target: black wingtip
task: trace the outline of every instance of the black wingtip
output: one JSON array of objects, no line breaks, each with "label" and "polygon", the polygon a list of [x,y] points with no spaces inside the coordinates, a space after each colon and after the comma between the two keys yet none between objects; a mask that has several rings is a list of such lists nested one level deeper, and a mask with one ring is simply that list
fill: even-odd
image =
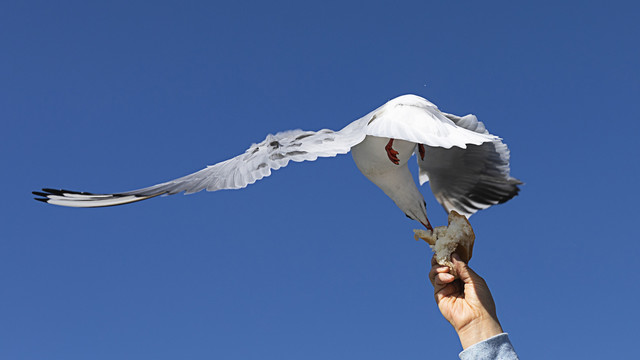
[{"label": "black wingtip", "polygon": [[34,198],[34,200],[41,201],[41,202],[48,203],[48,199],[44,198]]},{"label": "black wingtip", "polygon": [[42,191],[46,193],[45,197],[46,196],[51,195],[55,195],[64,196],[65,194],[86,195],[95,195],[94,193],[86,192],[81,192],[70,190],[62,189],[42,188]]},{"label": "black wingtip", "polygon": [[59,194],[63,191],[61,190],[49,188],[42,188],[42,191],[47,193],[54,194]]}]

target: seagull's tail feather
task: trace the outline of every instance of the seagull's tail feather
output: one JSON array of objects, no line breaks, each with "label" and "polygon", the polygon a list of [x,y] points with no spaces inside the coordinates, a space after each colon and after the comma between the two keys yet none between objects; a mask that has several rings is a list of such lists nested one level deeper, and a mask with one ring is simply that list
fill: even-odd
[{"label": "seagull's tail feather", "polygon": [[81,192],[66,190],[60,190],[47,188],[43,188],[42,192],[36,191],[32,192],[35,196],[39,196],[34,199],[36,200],[55,205],[71,207],[87,208],[92,207],[103,207],[119,205],[140,201],[154,197],[161,194],[148,195],[146,196],[141,195],[123,194],[96,194],[85,192]]}]

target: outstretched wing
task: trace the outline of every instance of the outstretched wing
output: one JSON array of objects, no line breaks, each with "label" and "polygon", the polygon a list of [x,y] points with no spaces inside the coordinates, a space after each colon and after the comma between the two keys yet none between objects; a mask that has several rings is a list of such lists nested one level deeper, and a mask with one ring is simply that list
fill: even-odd
[{"label": "outstretched wing", "polygon": [[239,189],[251,184],[292,161],[314,160],[320,157],[330,157],[349,152],[351,147],[361,142],[367,135],[399,139],[427,145],[431,147],[454,148],[465,148],[469,145],[478,145],[500,139],[488,133],[478,132],[456,125],[455,121],[441,113],[434,104],[421,97],[413,95],[404,95],[391,100],[382,106],[350,124],[338,132],[326,129],[315,132],[298,130],[288,131],[269,136],[261,143],[252,145],[244,154],[208,167],[195,173],[177,179],[138,190],[109,194],[98,194],[45,188],[40,192],[33,192],[38,196],[37,200],[57,205],[76,207],[97,207],[119,205],[138,201],[161,195],[169,195],[182,192],[193,193],[203,190],[214,191],[222,189]]},{"label": "outstretched wing", "polygon": [[74,207],[100,207],[118,205],[139,201],[161,195],[170,195],[182,192],[189,194],[203,190],[212,191],[224,189],[240,189],[271,174],[271,170],[276,170],[287,165],[291,161],[299,162],[315,160],[319,157],[331,157],[349,152],[352,146],[362,141],[366,135],[363,128],[364,121],[357,121],[337,132],[325,129],[316,132],[312,131],[294,130],[282,132],[275,135],[268,135],[264,141],[253,145],[243,154],[208,167],[192,174],[173,180],[141,189],[119,193],[107,194],[97,194],[44,188],[42,192],[32,192],[41,198],[36,199],[50,204]]},{"label": "outstretched wing", "polygon": [[[509,160],[510,156],[508,147],[499,139],[477,145],[468,145],[465,149],[458,147],[446,148],[430,146],[425,146],[425,153],[424,160],[418,155],[418,162],[420,170],[419,179],[421,185],[428,181],[435,197],[447,212],[454,210],[468,217],[478,211],[500,203],[504,203],[518,194],[521,181],[510,176]],[[463,117],[442,113],[458,126],[482,134],[489,134],[483,123],[478,121],[474,115],[467,115]]]}]

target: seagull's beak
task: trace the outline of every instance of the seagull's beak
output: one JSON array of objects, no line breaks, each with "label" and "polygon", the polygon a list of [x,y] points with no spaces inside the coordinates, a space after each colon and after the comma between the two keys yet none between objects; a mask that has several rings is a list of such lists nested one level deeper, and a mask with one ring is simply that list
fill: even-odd
[{"label": "seagull's beak", "polygon": [[425,224],[424,222],[420,221],[426,229],[433,231],[433,228],[427,218],[427,223]]}]

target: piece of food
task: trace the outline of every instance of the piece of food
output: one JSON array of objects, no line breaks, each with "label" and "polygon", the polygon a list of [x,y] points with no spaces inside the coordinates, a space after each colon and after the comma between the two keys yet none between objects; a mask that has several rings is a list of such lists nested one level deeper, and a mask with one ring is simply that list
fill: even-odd
[{"label": "piece of food", "polygon": [[448,226],[435,227],[433,231],[429,230],[414,230],[414,236],[416,240],[421,239],[427,242],[435,253],[438,264],[451,268],[451,273],[455,276],[455,274],[451,260],[451,255],[455,250],[464,262],[468,262],[472,256],[472,253],[475,237],[473,230],[469,222],[465,216],[459,214],[455,211],[450,211],[448,218]]}]

